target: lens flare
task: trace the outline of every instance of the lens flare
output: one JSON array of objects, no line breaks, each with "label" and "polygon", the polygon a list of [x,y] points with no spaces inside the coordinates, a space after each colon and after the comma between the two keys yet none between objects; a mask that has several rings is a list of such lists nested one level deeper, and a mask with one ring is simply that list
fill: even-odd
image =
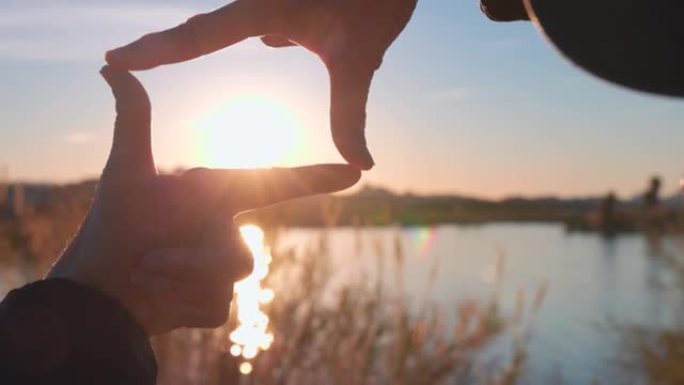
[{"label": "lens flare", "polygon": [[[269,265],[272,259],[269,248],[264,245],[264,232],[258,227],[253,225],[241,226],[241,233],[254,258],[254,269],[250,276],[235,284],[235,292],[238,326],[230,334],[230,339],[233,344],[230,349],[231,355],[241,357],[245,360],[250,360],[256,357],[260,351],[268,350],[273,342],[274,336],[269,330],[269,317],[262,311],[261,306],[273,300],[275,295],[272,289],[262,288],[262,280],[269,274]],[[243,365],[248,364],[250,369],[243,371],[241,365],[241,373],[246,374],[251,373],[252,365],[244,361]]]},{"label": "lens flare", "polygon": [[247,375],[251,373],[253,369],[252,365],[250,363],[246,362],[245,362],[240,365],[239,369],[242,374]]},{"label": "lens flare", "polygon": [[433,248],[435,244],[437,237],[437,228],[434,226],[430,226],[428,227],[423,227],[419,229],[416,235],[415,242],[415,247],[417,251],[417,255],[420,257],[425,257]]}]

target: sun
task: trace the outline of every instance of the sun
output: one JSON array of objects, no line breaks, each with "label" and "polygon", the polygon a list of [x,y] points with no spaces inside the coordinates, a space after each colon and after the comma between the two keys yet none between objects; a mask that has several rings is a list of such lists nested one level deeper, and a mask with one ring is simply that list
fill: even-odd
[{"label": "sun", "polygon": [[301,152],[301,124],[294,113],[282,103],[272,98],[258,95],[243,95],[225,101],[206,114],[193,121],[193,127],[196,133],[197,142],[195,147],[200,165],[216,168],[264,168],[294,163]]}]

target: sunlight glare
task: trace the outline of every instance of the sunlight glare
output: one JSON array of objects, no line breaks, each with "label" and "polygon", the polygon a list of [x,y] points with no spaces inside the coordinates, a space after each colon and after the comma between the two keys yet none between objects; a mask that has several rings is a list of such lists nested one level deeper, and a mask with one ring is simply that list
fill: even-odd
[{"label": "sunlight glare", "polygon": [[244,375],[247,375],[251,373],[253,369],[252,365],[248,362],[245,362],[241,364],[239,368],[240,372]]},{"label": "sunlight glare", "polygon": [[237,357],[241,356],[242,352],[242,349],[240,345],[232,345],[230,349],[230,354],[235,357]]},{"label": "sunlight glare", "polygon": [[203,166],[218,168],[260,168],[277,166],[297,162],[302,149],[302,125],[291,110],[283,104],[273,99],[256,95],[244,95],[227,101],[205,115],[193,121],[192,125],[197,133],[196,155]]},{"label": "sunlight glare", "polygon": [[[258,227],[253,225],[241,226],[241,233],[254,259],[254,270],[250,276],[235,284],[238,326],[230,334],[230,339],[233,344],[230,351],[233,356],[242,356],[243,359],[248,360],[255,358],[260,351],[268,350],[273,342],[274,336],[268,329],[269,325],[269,319],[259,306],[273,300],[275,293],[270,289],[261,287],[261,281],[268,275],[270,261],[272,260],[269,249],[264,244],[264,232]],[[241,370],[242,374],[248,374],[251,370],[251,364],[247,373]]]}]

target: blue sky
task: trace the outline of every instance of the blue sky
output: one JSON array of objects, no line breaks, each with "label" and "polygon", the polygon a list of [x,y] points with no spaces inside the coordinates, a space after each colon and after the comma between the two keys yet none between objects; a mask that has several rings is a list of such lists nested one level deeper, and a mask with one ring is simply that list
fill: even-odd
[{"label": "blue sky", "polygon": [[[679,149],[684,142],[684,132],[677,124],[684,120],[684,106],[681,101],[633,93],[589,77],[561,58],[528,23],[496,24],[481,16],[476,0],[421,0],[412,22],[386,56],[384,66],[376,76],[368,111],[368,140],[378,165],[364,179],[402,191],[476,194],[491,197],[550,194],[572,196],[603,193],[611,188],[626,196],[644,187],[648,176],[656,172],[663,176],[668,190],[674,190],[684,167],[684,158]],[[225,4],[217,0],[156,1],[4,0],[0,5],[0,164],[9,169],[12,179],[65,182],[96,176],[107,157],[113,118],[113,100],[98,74],[104,50],[126,43],[142,34],[180,23],[190,16]],[[150,94],[154,109],[154,151],[161,168],[204,166],[243,166],[236,155],[221,157],[220,151],[275,151],[283,141],[292,148],[282,165],[341,161],[328,134],[328,78],[317,58],[302,49],[272,50],[253,40],[196,61],[139,74]],[[227,114],[219,119],[226,131],[204,130],[197,124],[225,109],[226,103],[244,97],[269,100],[264,116],[286,109],[290,128],[274,127],[255,134],[245,116]],[[239,138],[250,134],[264,143],[242,142]],[[210,146],[215,156],[202,156]]]}]

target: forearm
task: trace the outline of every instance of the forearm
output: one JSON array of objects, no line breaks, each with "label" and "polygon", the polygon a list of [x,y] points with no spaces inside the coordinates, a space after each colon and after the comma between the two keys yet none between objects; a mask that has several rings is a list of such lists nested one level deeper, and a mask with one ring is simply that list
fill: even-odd
[{"label": "forearm", "polygon": [[116,301],[94,290],[66,280],[50,279],[31,284],[10,293],[0,304],[0,378],[3,384],[122,384],[143,385],[154,384],[156,376],[156,363],[146,335],[142,329]]}]

